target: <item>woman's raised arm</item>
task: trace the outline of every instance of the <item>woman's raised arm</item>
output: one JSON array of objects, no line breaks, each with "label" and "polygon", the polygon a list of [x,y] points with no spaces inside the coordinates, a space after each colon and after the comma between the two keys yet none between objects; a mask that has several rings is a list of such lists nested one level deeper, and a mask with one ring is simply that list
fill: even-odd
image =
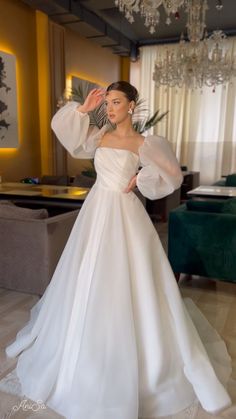
[{"label": "woman's raised arm", "polygon": [[87,97],[83,105],[81,105],[73,101],[69,102],[58,111],[57,112],[52,119],[51,126],[58,139],[71,155],[76,158],[93,158],[97,146],[100,139],[104,134],[107,129],[106,125],[101,129],[95,126],[91,127],[88,112],[93,110],[102,102],[104,95],[104,91],[101,89],[93,89]]}]

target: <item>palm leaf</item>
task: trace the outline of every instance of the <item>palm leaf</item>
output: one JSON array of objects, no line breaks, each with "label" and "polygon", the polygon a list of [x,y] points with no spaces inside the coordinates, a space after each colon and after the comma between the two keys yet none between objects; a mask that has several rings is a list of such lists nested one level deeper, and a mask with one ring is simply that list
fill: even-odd
[{"label": "palm leaf", "polygon": [[150,118],[149,113],[150,115],[148,108],[142,104],[146,101],[142,100],[139,100],[137,104],[133,120],[133,126],[136,131],[142,134],[143,133],[149,129],[154,126],[159,122],[167,115],[169,111],[164,112],[160,114],[159,115],[160,110],[157,110]]},{"label": "palm leaf", "polygon": [[82,105],[84,103],[85,97],[84,99],[82,90],[79,85],[77,86],[79,87],[75,88],[74,87],[69,90],[69,95],[71,98],[71,100],[79,102]]},{"label": "palm leaf", "polygon": [[142,133],[154,126],[159,122],[167,115],[169,111],[164,112],[159,115],[160,110],[157,110],[150,119],[148,119],[145,123]]}]

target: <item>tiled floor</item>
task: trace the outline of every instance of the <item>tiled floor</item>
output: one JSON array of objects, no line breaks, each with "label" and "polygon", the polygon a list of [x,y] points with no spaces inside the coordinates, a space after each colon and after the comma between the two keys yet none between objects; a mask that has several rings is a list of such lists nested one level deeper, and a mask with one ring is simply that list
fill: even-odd
[{"label": "tiled floor", "polygon": [[[190,278],[182,276],[180,282],[180,289],[183,297],[189,297],[193,300],[210,322],[216,329],[225,341],[233,361],[233,373],[232,378],[236,380],[236,284],[210,280],[203,278]],[[17,332],[25,323],[28,317],[30,308],[36,303],[39,297],[31,295],[0,289],[0,380],[15,367],[15,361],[6,358],[4,350],[6,346],[15,336]],[[54,414],[50,409],[46,409],[36,412],[27,409],[24,413],[22,409],[11,414],[11,418],[23,419],[29,418],[59,419],[59,415]],[[0,392],[0,419],[6,418],[5,412],[18,403],[16,398]],[[197,419],[217,418],[236,418],[236,409],[234,406],[229,409],[219,416],[215,416],[209,415],[203,412],[199,412]],[[156,226],[165,249],[167,245],[167,227],[163,223]],[[230,380],[229,390],[234,403],[236,403],[236,381]]]}]

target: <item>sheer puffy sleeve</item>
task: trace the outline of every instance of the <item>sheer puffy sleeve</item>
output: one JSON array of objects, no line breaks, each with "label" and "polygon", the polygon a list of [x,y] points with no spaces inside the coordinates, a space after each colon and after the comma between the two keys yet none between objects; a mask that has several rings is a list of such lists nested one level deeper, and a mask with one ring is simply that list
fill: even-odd
[{"label": "sheer puffy sleeve", "polygon": [[80,104],[77,102],[71,101],[64,106],[56,113],[52,119],[51,126],[58,139],[71,155],[76,158],[84,158],[88,159],[93,157],[99,141],[108,128],[106,124],[102,129],[88,125],[90,122],[89,115],[78,111],[77,108]]},{"label": "sheer puffy sleeve", "polygon": [[172,193],[172,192],[180,187],[183,179],[181,171],[177,160],[173,152],[169,143],[165,138],[157,136],[148,136],[139,150],[140,161],[142,167],[137,176],[137,187],[144,196],[152,200],[162,198]]}]

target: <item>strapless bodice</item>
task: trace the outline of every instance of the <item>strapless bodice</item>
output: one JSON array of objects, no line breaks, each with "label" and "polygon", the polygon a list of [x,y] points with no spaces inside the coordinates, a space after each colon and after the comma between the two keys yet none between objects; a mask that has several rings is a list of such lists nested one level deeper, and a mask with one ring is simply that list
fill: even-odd
[{"label": "strapless bodice", "polygon": [[95,155],[95,167],[97,174],[97,179],[96,184],[113,190],[122,191],[126,188],[131,178],[134,176],[138,169],[140,163],[139,160],[139,156],[133,152],[128,150],[115,148],[105,147],[97,147]]}]

